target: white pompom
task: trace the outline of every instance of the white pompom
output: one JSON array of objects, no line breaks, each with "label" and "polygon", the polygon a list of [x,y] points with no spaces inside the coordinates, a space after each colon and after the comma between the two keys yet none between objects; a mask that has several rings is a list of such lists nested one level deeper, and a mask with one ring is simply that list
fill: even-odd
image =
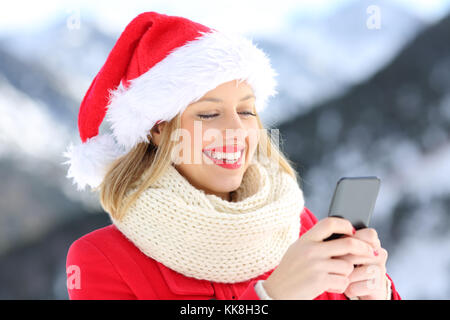
[{"label": "white pompom", "polygon": [[105,134],[93,137],[89,139],[84,143],[75,146],[72,142],[63,154],[68,160],[62,163],[65,164],[69,164],[70,166],[68,170],[67,178],[73,178],[74,184],[76,184],[78,190],[84,190],[87,184],[93,188],[99,186],[103,180],[107,167],[117,158],[126,152],[115,142],[113,135]]}]

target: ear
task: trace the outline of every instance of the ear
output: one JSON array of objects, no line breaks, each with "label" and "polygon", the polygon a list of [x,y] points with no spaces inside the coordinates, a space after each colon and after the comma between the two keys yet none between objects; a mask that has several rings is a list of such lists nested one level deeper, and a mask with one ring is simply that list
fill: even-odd
[{"label": "ear", "polygon": [[150,130],[151,138],[151,142],[157,146],[159,146],[159,145],[161,138],[162,131],[163,131],[166,124],[165,120],[164,122],[159,122],[153,126],[154,127]]}]

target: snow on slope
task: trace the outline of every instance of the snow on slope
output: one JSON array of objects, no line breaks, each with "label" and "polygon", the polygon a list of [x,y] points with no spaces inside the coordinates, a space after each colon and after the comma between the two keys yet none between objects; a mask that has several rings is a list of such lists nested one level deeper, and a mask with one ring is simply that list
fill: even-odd
[{"label": "snow on slope", "polygon": [[63,147],[63,143],[68,137],[69,133],[66,127],[55,119],[46,110],[40,101],[30,99],[27,95],[11,86],[6,79],[0,77],[0,119],[0,157],[8,157],[17,153],[20,157],[27,156],[53,162],[55,158]]},{"label": "snow on slope", "polygon": [[273,99],[267,110],[261,115],[265,123],[279,123],[305,112],[314,106],[323,101],[344,93],[353,85],[365,80],[386,65],[426,24],[411,13],[389,1],[377,1],[376,4],[380,9],[381,24],[379,29],[369,29],[366,24],[368,17],[367,8],[375,3],[369,0],[364,0],[351,3],[335,12],[328,17],[323,17],[319,20],[297,20],[294,12],[292,18],[278,38],[260,39],[263,49],[267,50],[272,60],[275,69],[280,73],[279,80],[279,95]]}]

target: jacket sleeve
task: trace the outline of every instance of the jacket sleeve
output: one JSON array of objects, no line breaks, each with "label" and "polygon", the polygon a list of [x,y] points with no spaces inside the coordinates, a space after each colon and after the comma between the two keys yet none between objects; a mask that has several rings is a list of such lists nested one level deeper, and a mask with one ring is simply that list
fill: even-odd
[{"label": "jacket sleeve", "polygon": [[401,298],[398,292],[396,291],[394,283],[390,276],[387,273],[386,275],[391,283],[390,282],[391,288],[391,295],[390,300],[401,300]]},{"label": "jacket sleeve", "polygon": [[258,295],[255,289],[255,286],[258,280],[259,279],[252,279],[249,284],[242,294],[238,297],[238,300],[261,300],[261,299]]},{"label": "jacket sleeve", "polygon": [[93,244],[87,240],[80,238],[71,245],[68,252],[66,262],[67,284],[69,299],[74,300],[95,300],[136,299],[136,297],[114,268],[114,266],[106,256]]}]

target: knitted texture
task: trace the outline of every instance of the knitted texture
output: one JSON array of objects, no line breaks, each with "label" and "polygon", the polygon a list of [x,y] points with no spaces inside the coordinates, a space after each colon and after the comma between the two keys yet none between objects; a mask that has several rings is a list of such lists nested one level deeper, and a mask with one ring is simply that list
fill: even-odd
[{"label": "knitted texture", "polygon": [[[231,202],[196,188],[171,165],[161,178],[142,193],[129,209],[120,222],[110,217],[119,230],[145,254],[185,276],[217,282],[234,283],[249,280],[275,268],[290,245],[298,239],[300,231],[300,215],[304,207],[303,192],[295,180],[275,163],[261,157],[264,161],[254,159],[245,172],[240,186],[236,191]],[[127,195],[134,191],[132,188]]]}]

